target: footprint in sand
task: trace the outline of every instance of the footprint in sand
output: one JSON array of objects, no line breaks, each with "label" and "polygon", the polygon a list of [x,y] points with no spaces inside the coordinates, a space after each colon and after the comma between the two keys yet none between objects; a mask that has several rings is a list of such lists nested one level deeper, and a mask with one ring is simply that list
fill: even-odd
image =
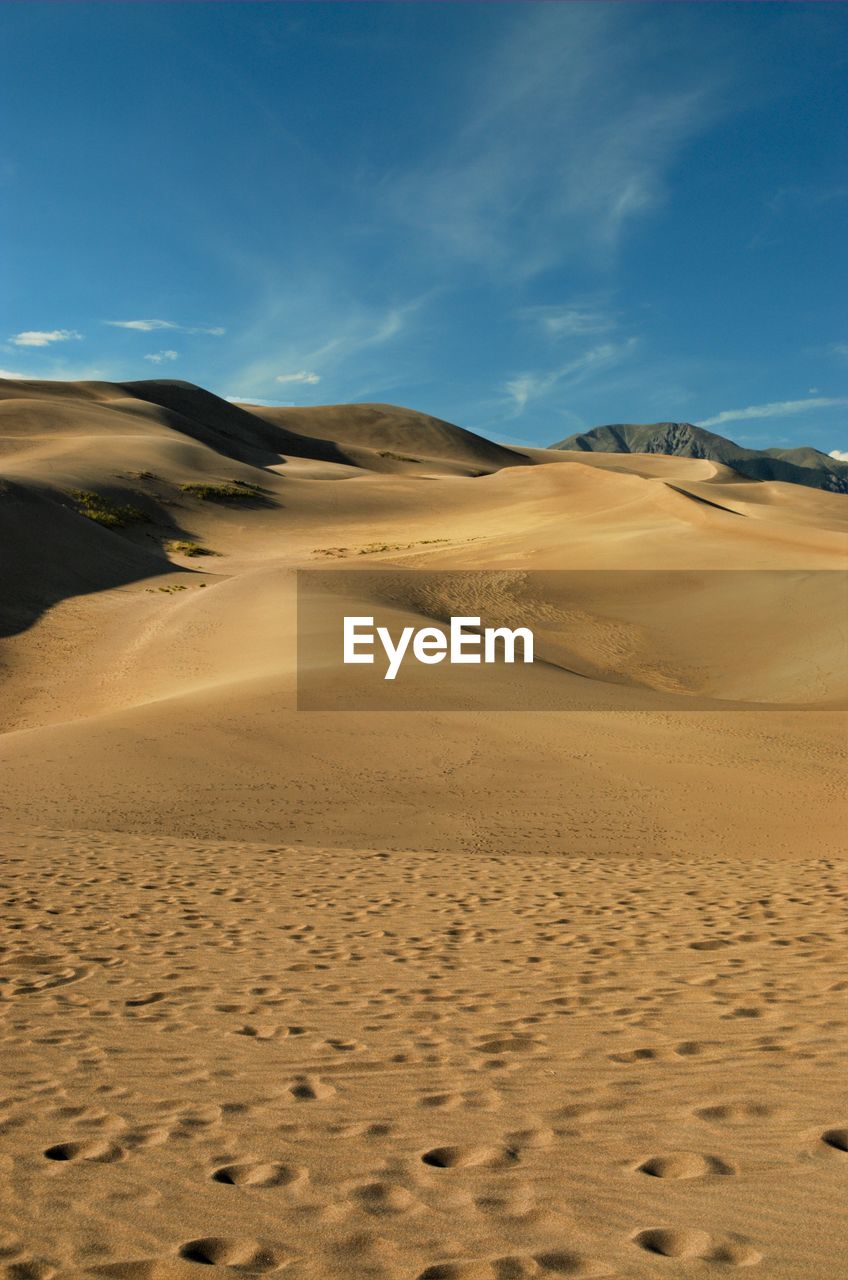
[{"label": "footprint in sand", "polygon": [[727,1265],[744,1266],[754,1265],[761,1260],[762,1255],[744,1240],[730,1238],[716,1242],[703,1230],[691,1229],[656,1228],[641,1231],[633,1237],[634,1243],[646,1252],[664,1257],[676,1259],[698,1259],[723,1263]]},{"label": "footprint in sand", "polygon": [[650,1048],[638,1048],[633,1050],[608,1055],[610,1060],[618,1063],[631,1064],[652,1061],[656,1060],[659,1056],[657,1050]]},{"label": "footprint in sand", "polygon": [[700,1118],[712,1123],[732,1125],[742,1125],[759,1120],[766,1120],[774,1117],[779,1114],[780,1108],[764,1103],[753,1103],[744,1101],[716,1105],[696,1110],[695,1114]]},{"label": "footprint in sand", "polygon": [[241,1162],[218,1167],[212,1174],[212,1180],[225,1185],[265,1188],[270,1187],[282,1187],[293,1188],[303,1185],[308,1176],[306,1169],[301,1167],[277,1163]]},{"label": "footprint in sand", "polygon": [[17,1257],[23,1250],[23,1245],[19,1236],[11,1232],[0,1230],[0,1261]]},{"label": "footprint in sand", "polygon": [[526,1220],[536,1215],[536,1201],[532,1193],[526,1186],[487,1192],[475,1199],[477,1210],[495,1217],[516,1220]]},{"label": "footprint in sand", "polygon": [[139,1148],[143,1149],[163,1145],[170,1139],[171,1134],[170,1129],[165,1126],[155,1125],[141,1125],[122,1134],[122,1143],[130,1149]]},{"label": "footprint in sand", "polygon": [[706,1232],[698,1230],[662,1228],[643,1230],[634,1237],[634,1242],[645,1251],[660,1256],[674,1258],[685,1258],[704,1257],[711,1247],[711,1239]]},{"label": "footprint in sand", "polygon": [[57,1268],[48,1262],[41,1260],[26,1260],[22,1259],[6,1266],[3,1270],[4,1280],[50,1280],[57,1275]]},{"label": "footprint in sand", "polygon": [[710,1042],[700,1041],[684,1041],[674,1047],[674,1052],[677,1056],[684,1057],[691,1057],[701,1055],[711,1047]]},{"label": "footprint in sand", "polygon": [[527,1034],[515,1033],[510,1035],[500,1036],[488,1036],[474,1046],[477,1051],[486,1054],[498,1055],[506,1053],[529,1054],[536,1053],[544,1048],[544,1038]]},{"label": "footprint in sand", "polygon": [[422,1162],[433,1168],[443,1169],[466,1168],[483,1165],[489,1168],[503,1168],[516,1163],[519,1159],[518,1152],[513,1148],[444,1146],[429,1150],[421,1156]]},{"label": "footprint in sand", "polygon": [[280,1269],[291,1256],[277,1246],[268,1246],[252,1240],[217,1237],[210,1237],[189,1241],[180,1247],[179,1256],[188,1261],[210,1266],[233,1268],[246,1275],[272,1272]]},{"label": "footprint in sand", "polygon": [[636,1171],[651,1177],[675,1180],[696,1178],[711,1175],[732,1175],[737,1172],[733,1165],[715,1156],[702,1156],[698,1154],[682,1152],[659,1156],[652,1156],[638,1165]]},{"label": "footprint in sand", "polygon": [[491,1266],[472,1262],[448,1262],[433,1264],[417,1275],[416,1280],[490,1280],[493,1274]]},{"label": "footprint in sand", "polygon": [[420,1098],[418,1105],[425,1108],[452,1110],[458,1108],[462,1102],[462,1095],[458,1093],[453,1093],[447,1092],[445,1093],[427,1094]]},{"label": "footprint in sand", "polygon": [[445,1262],[432,1265],[419,1274],[416,1280],[531,1280],[531,1277],[556,1276],[572,1277],[576,1280],[601,1280],[614,1274],[606,1264],[571,1249],[555,1249],[531,1256],[508,1256],[490,1260],[469,1260]]},{"label": "footprint in sand", "polygon": [[161,991],[155,991],[151,993],[126,999],[124,1003],[128,1007],[142,1007],[157,1003],[165,998],[165,993]]},{"label": "footprint in sand", "polygon": [[359,1188],[354,1194],[361,1207],[371,1214],[395,1214],[406,1213],[419,1205],[415,1198],[405,1187],[384,1181],[376,1181]]},{"label": "footprint in sand", "polygon": [[100,1163],[112,1163],[124,1158],[126,1154],[124,1148],[117,1144],[97,1141],[70,1141],[49,1146],[42,1154],[49,1160],[60,1162],[88,1161]]},{"label": "footprint in sand", "polygon": [[281,1030],[279,1026],[275,1024],[246,1024],[235,1030],[233,1034],[249,1038],[253,1038],[259,1040],[268,1040],[276,1038],[281,1034]]},{"label": "footprint in sand", "polygon": [[312,1076],[303,1076],[296,1080],[289,1090],[290,1094],[299,1101],[327,1100],[336,1094],[335,1087]]},{"label": "footprint in sand", "polygon": [[604,1277],[611,1277],[613,1273],[606,1264],[572,1249],[560,1249],[534,1255],[534,1260],[545,1274],[573,1277],[577,1280],[600,1280]]}]

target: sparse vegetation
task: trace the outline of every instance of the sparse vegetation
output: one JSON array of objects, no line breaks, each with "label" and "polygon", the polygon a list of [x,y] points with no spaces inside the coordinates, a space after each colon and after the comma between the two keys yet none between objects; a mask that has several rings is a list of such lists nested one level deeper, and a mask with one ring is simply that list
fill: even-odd
[{"label": "sparse vegetation", "polygon": [[391,450],[382,450],[378,452],[380,457],[402,462],[419,463],[421,459],[395,452]]},{"label": "sparse vegetation", "polygon": [[344,546],[338,547],[314,548],[314,554],[335,558],[343,558],[353,554],[366,555],[389,551],[400,551],[411,550],[417,547],[448,543],[450,539],[438,538],[420,540],[403,544],[376,543],[363,546],[356,550]]},{"label": "sparse vegetation", "polygon": [[201,482],[186,483],[179,486],[181,492],[204,501],[223,502],[247,502],[257,500],[264,492],[259,486],[240,480],[236,480],[216,484]]},{"label": "sparse vegetation", "polygon": [[96,492],[76,489],[70,491],[68,496],[75,502],[78,512],[91,520],[108,528],[121,528],[133,523],[148,521],[146,513],[132,505],[121,506],[111,502]]},{"label": "sparse vegetation", "polygon": [[166,544],[166,550],[173,554],[179,554],[191,558],[205,556],[216,556],[220,553],[209,548],[204,547],[195,541],[187,540],[172,540]]}]

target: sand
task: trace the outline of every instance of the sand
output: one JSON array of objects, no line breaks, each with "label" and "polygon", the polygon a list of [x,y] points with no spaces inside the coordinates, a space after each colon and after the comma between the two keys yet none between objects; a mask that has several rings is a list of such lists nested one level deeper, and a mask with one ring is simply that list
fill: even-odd
[{"label": "sand", "polygon": [[[704,460],[509,451],[412,412],[366,405],[345,432],[343,409],[251,413],[179,384],[20,384],[0,382],[0,726],[0,815],[3,891],[0,1272],[10,1280],[283,1273],[294,1280],[723,1275],[740,1265],[777,1280],[825,1280],[848,1272],[841,1227],[848,1144],[845,1098],[845,684],[841,586],[848,522],[845,498],[782,484],[751,482]],[[294,574],[321,566],[358,568],[355,598],[372,601],[374,568],[587,570],[585,592],[569,615],[568,662],[595,701],[584,711],[296,711]],[[685,571],[705,604],[700,613],[682,597],[612,600],[598,595],[605,569]],[[110,530],[82,516],[70,491],[89,490],[143,510],[148,520]],[[775,628],[772,588],[739,588],[782,572],[812,593]],[[258,484],[247,502],[204,502],[182,484]],[[572,677],[553,667],[540,674],[539,698]],[[170,544],[189,539],[217,554],[187,557]],[[539,585],[533,607],[563,607]],[[421,601],[402,605],[421,625]]]}]

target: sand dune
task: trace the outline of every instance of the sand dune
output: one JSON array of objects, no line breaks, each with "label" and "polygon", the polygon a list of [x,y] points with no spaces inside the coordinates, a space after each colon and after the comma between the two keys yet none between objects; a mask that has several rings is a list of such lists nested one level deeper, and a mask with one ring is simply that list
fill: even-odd
[{"label": "sand dune", "polygon": [[[848,1120],[840,1110],[844,883],[847,503],[843,495],[750,479],[707,459],[507,449],[414,411],[374,405],[272,410],[233,405],[186,383],[0,383],[0,811],[9,938],[0,960],[4,988],[6,1233],[0,1247],[8,1280],[97,1275],[164,1280],[213,1267],[233,1275],[281,1271],[295,1280],[718,1275],[739,1264],[785,1280],[841,1275],[823,1222],[836,1226]],[[521,687],[527,711],[503,711],[503,670],[471,710],[297,711],[296,571],[353,569],[338,588],[352,604],[418,623],[485,602],[505,620],[532,613],[546,660]],[[421,587],[391,587],[397,567],[428,571]],[[307,662],[327,664],[320,612]],[[580,711],[553,711],[579,690]]]},{"label": "sand dune", "polygon": [[487,440],[469,431],[426,414],[392,405],[376,404],[358,404],[305,407],[267,407],[243,406],[261,418],[291,432],[331,441],[344,447],[364,448],[392,461],[416,464],[435,459],[463,464],[483,473],[504,467],[527,464],[528,454]]}]

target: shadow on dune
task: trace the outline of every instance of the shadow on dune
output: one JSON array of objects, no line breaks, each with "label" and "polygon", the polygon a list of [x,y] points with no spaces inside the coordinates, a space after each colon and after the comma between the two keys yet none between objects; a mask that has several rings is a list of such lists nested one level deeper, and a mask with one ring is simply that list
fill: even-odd
[{"label": "shadow on dune", "polygon": [[[72,502],[54,491],[4,480],[0,486],[0,637],[15,635],[31,627],[45,611],[68,597],[108,590],[148,578],[192,571],[178,568],[166,557],[165,542],[187,536],[166,510],[150,498],[142,498],[145,520],[128,529],[108,529],[79,513]],[[135,498],[139,495],[123,493],[122,498]]]},{"label": "shadow on dune", "polygon": [[116,384],[134,398],[159,406],[164,412],[161,418],[167,425],[230,458],[257,467],[277,466],[285,461],[282,455],[353,465],[359,465],[333,441],[309,437],[286,429],[192,384],[152,380]]}]

